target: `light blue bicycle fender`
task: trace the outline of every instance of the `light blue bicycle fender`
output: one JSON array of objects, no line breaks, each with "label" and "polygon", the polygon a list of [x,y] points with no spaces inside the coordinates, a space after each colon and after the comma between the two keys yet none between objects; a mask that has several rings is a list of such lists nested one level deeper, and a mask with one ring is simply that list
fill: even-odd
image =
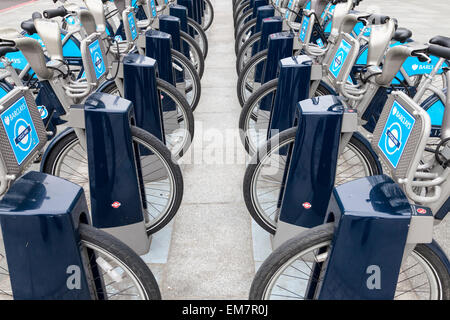
[{"label": "light blue bicycle fender", "polygon": [[[82,65],[80,46],[79,41],[72,36],[66,43],[63,47],[63,56],[69,60],[69,64]],[[26,67],[28,63],[26,59],[20,51],[16,52],[9,53],[5,56],[14,63],[11,64],[16,70],[22,70]],[[29,37],[35,39],[40,43],[43,48],[45,47],[43,43],[38,34],[31,35],[25,34],[23,35]],[[64,39],[66,32],[64,31],[61,35],[61,39]],[[34,72],[31,68],[28,72],[31,76]],[[0,63],[0,68],[4,68],[4,64]]]}]

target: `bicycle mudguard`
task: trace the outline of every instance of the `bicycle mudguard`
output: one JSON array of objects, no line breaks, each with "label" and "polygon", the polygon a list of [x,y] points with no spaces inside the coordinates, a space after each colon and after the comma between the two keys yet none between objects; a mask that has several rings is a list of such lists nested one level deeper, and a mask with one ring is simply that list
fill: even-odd
[{"label": "bicycle mudguard", "polygon": [[446,268],[448,273],[450,273],[450,262],[446,254],[439,244],[434,240],[430,243],[424,244],[426,246],[436,254],[440,259],[443,263]]},{"label": "bicycle mudguard", "polygon": [[96,92],[103,92],[108,85],[111,85],[109,84],[116,82],[113,80],[108,80],[106,81],[105,81],[99,85],[95,91]]},{"label": "bicycle mudguard", "polygon": [[373,149],[370,143],[363,134],[358,131],[357,131],[353,133],[353,137],[357,140],[364,145],[371,154],[376,163],[378,171],[381,172],[383,172],[383,168],[381,163],[377,154]]},{"label": "bicycle mudguard", "polygon": [[4,97],[8,92],[12,90],[12,87],[10,85],[3,81],[0,81],[0,99]]},{"label": "bicycle mudguard", "polygon": [[[430,117],[431,121],[432,129],[432,136],[438,136],[438,134],[434,132],[433,131],[438,129],[440,135],[440,126],[441,128],[444,113],[444,109],[445,107],[443,101],[435,94],[432,95],[422,102],[421,106],[426,110]],[[444,93],[446,93],[446,89],[444,89]]]},{"label": "bicycle mudguard", "polygon": [[51,140],[44,153],[41,160],[40,165],[40,169],[39,167],[40,172],[44,172],[45,164],[47,160],[49,154],[56,144],[66,136],[74,132],[74,128],[69,127],[65,129],[54,138]]}]

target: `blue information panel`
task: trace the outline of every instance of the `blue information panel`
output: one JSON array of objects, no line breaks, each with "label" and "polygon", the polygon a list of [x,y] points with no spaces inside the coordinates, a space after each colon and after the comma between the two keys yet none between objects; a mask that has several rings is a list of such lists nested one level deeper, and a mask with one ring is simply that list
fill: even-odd
[{"label": "blue information panel", "polygon": [[105,74],[106,70],[105,64],[103,58],[102,52],[99,44],[99,40],[95,41],[89,45],[89,49],[94,67],[97,80]]},{"label": "blue information panel", "polygon": [[134,15],[132,12],[130,12],[127,17],[128,19],[130,31],[132,38],[133,42],[137,37],[138,33],[137,32],[136,24],[135,20]]},{"label": "blue information panel", "polygon": [[27,157],[36,147],[39,143],[39,139],[28,108],[25,98],[23,96],[9,108],[1,114],[2,122],[6,132],[9,141],[18,164],[21,165],[22,163]]},{"label": "blue information panel", "polygon": [[152,17],[156,17],[157,13],[157,9],[156,8],[155,2],[154,0],[150,0],[150,4]]},{"label": "blue information panel", "polygon": [[309,25],[310,19],[311,18],[305,15],[303,18],[302,24],[300,29],[299,38],[302,43],[305,43],[306,35]]},{"label": "blue information panel", "polygon": [[348,42],[343,39],[342,40],[334,57],[329,68],[329,70],[334,77],[338,78],[340,72],[345,62],[352,47]]},{"label": "blue information panel", "polygon": [[403,153],[406,144],[409,138],[415,122],[415,118],[396,101],[394,101],[380,139],[378,143],[378,146],[394,168],[396,168]]},{"label": "blue information panel", "polygon": [[285,15],[285,19],[288,19],[290,14],[290,13],[289,9],[293,9],[291,7],[293,6],[294,0],[290,0],[287,7]]}]

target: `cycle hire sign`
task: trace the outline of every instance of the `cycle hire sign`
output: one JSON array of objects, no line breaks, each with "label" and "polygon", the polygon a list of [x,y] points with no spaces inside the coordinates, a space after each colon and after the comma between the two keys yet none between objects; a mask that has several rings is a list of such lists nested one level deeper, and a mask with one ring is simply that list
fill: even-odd
[{"label": "cycle hire sign", "polygon": [[342,40],[330,65],[329,70],[332,75],[336,78],[338,78],[340,72],[345,62],[352,47],[345,39],[342,39]]},{"label": "cycle hire sign", "polygon": [[39,139],[26,102],[25,97],[22,97],[4,112],[1,115],[2,123],[4,127],[10,144],[18,164],[20,165],[35,148],[39,143]]},{"label": "cycle hire sign", "polygon": [[405,146],[409,138],[415,123],[415,118],[396,101],[394,101],[386,123],[382,132],[380,140],[378,142],[378,146],[394,168],[396,168],[404,151]]},{"label": "cycle hire sign", "polygon": [[136,24],[134,16],[132,12],[130,12],[127,17],[128,19],[130,31],[132,38],[133,42],[137,37],[138,33],[137,32]]},{"label": "cycle hire sign", "polygon": [[303,44],[304,42],[305,44],[306,35],[308,28],[310,20],[310,17],[304,16],[300,31],[299,38]]},{"label": "cycle hire sign", "polygon": [[103,59],[103,55],[99,44],[99,40],[98,39],[89,45],[89,49],[94,67],[95,72],[97,80],[103,76],[105,74],[106,70],[105,64]]}]

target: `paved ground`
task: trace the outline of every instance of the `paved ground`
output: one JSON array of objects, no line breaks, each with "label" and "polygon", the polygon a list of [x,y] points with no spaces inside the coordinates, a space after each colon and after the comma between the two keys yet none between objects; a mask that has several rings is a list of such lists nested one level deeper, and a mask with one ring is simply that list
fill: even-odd
[{"label": "paved ground", "polygon": [[33,1],[37,1],[35,0],[2,0],[0,3],[0,10],[6,9],[20,5],[33,2]]},{"label": "paved ground", "polygon": [[[215,10],[215,21],[208,34],[210,48],[204,76],[202,80],[203,91],[201,101],[195,113],[196,125],[196,134],[193,147],[195,164],[184,164],[185,195],[180,209],[172,224],[154,236],[150,253],[143,257],[157,277],[164,299],[184,299],[188,298],[209,299],[246,299],[255,270],[270,252],[270,242],[267,234],[261,230],[251,221],[242,199],[242,180],[245,168],[244,161],[225,161],[233,158],[243,160],[243,150],[239,141],[232,138],[237,128],[240,109],[235,90],[236,80],[231,0],[212,0]],[[437,34],[450,35],[447,13],[450,9],[449,0],[435,0],[428,3],[418,0],[367,0],[360,6],[397,17],[401,26],[411,28],[416,39],[424,41]],[[20,8],[1,13],[2,26],[18,27],[20,21],[30,18],[33,11],[54,6],[51,0],[40,0]],[[450,255],[450,232],[448,222],[437,228],[436,237]],[[235,146],[225,148],[221,142],[214,139],[214,130],[225,133],[230,144],[234,141]]]}]

